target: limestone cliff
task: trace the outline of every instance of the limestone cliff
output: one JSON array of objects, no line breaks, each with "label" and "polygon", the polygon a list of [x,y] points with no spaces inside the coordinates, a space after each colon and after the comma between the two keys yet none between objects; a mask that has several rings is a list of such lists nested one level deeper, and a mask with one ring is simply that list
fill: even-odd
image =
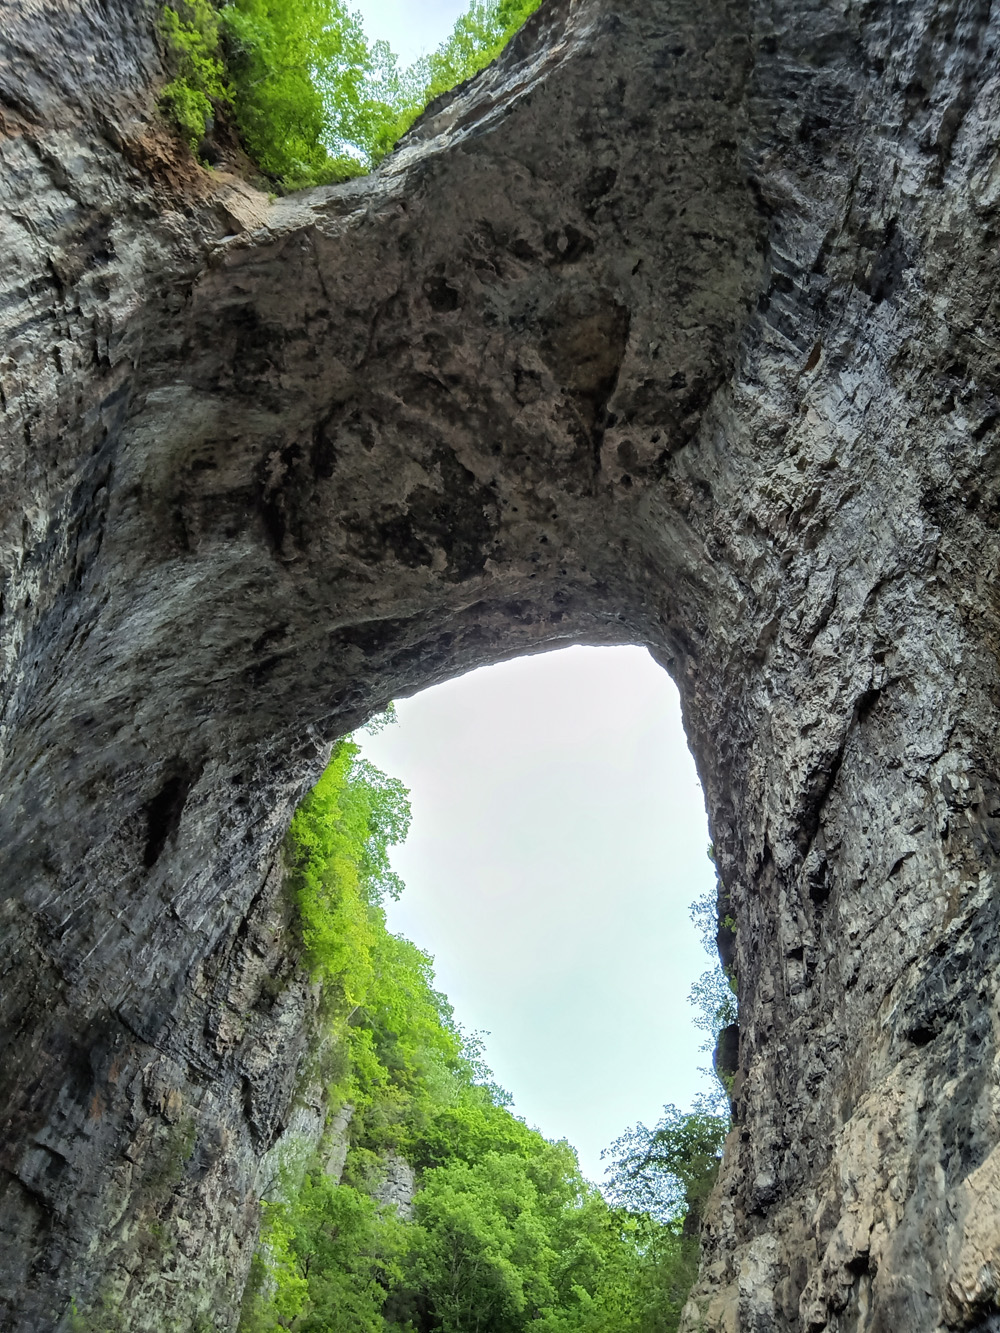
[{"label": "limestone cliff", "polygon": [[996,859],[1000,843],[998,612],[998,13],[982,0],[549,0],[495,66],[433,108],[376,176],[276,202],[190,161],[155,119],[161,67],[150,0],[8,0],[0,43],[1,253],[0,450],[0,977],[0,1325],[28,1333],[68,1327],[71,1302],[135,1333],[232,1327],[253,1239],[259,1164],[289,1121],[313,1001],[295,973],[278,850],[291,810],[336,737],[384,702],[476,664],[564,643],[646,642],[679,683],[733,917],[741,1007],[735,1116],[687,1326],[731,1333],[993,1329],[1000,1269]]}]

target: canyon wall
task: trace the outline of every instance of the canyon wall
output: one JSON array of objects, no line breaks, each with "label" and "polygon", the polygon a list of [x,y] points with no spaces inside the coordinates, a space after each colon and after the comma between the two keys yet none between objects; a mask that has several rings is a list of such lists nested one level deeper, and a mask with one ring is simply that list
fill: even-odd
[{"label": "canyon wall", "polygon": [[489,71],[435,104],[374,176],[274,201],[234,176],[201,168],[156,117],[162,62],[151,0],[11,0],[0,36],[0,664],[0,1024],[0,1325],[24,1333],[92,1325],[153,1333],[233,1328],[254,1239],[261,1161],[301,1109],[314,994],[299,974],[280,858],[283,830],[333,740],[387,701],[484,662],[574,643],[645,643],[677,681],[710,812],[741,993],[732,1129],[685,1326],[720,1333],[996,1330],[1000,1273],[996,859],[1000,844],[998,622],[998,13],[978,0],[549,0]]}]

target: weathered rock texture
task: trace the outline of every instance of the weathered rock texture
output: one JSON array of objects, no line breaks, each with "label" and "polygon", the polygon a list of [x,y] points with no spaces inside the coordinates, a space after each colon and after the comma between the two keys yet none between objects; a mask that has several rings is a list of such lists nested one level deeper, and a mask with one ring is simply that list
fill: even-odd
[{"label": "weathered rock texture", "polygon": [[3,178],[0,547],[2,962],[0,1325],[24,1333],[67,1327],[70,1300],[135,1333],[231,1327],[253,1237],[259,1162],[289,1121],[313,1000],[296,976],[278,847],[291,810],[335,737],[385,701],[480,663],[570,642],[646,642],[679,682],[736,929],[741,1015],[735,1127],[706,1227],[703,1272],[686,1325],[722,1333],[995,1330],[1000,1261],[996,856],[1000,845],[998,557],[998,13],[985,0],[549,0],[497,65],[430,114],[377,176],[273,203],[232,179],[199,170],[156,124],[160,68],[152,0],[7,0],[0,75]]}]

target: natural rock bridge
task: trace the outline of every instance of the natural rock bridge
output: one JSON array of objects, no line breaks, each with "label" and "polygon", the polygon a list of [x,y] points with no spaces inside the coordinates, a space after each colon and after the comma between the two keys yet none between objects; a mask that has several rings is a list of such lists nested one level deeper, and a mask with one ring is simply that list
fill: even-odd
[{"label": "natural rock bridge", "polygon": [[233,179],[200,170],[155,125],[162,75],[152,0],[6,0],[0,44],[3,341],[0,347],[0,848],[3,1059],[0,1071],[0,1326],[15,1333],[68,1329],[70,1303],[109,1299],[129,1333],[231,1327],[255,1233],[255,1168],[286,1117],[311,1003],[287,956],[278,846],[294,804],[320,769],[329,743],[387,700],[478,664],[567,642],[647,644],[679,683],[736,930],[741,1019],[735,1126],[704,1236],[703,1267],[687,1327],[731,1333],[1000,1329],[997,851],[1000,847],[998,569],[999,11],[976,0],[549,0],[496,65],[435,109],[373,178],[271,203]]}]

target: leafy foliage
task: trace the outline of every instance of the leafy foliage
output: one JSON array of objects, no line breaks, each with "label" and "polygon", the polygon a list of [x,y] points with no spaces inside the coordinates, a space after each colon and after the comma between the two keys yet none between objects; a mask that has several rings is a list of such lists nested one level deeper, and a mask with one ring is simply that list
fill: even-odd
[{"label": "leafy foliage", "polygon": [[694,1024],[707,1034],[703,1049],[711,1052],[722,1029],[737,1021],[737,1000],[732,981],[718,964],[706,970],[690,989],[689,998],[697,1013]]},{"label": "leafy foliage", "polygon": [[368,171],[386,155],[431,99],[457,85],[490,63],[538,4],[540,0],[473,0],[442,47],[404,71],[385,42],[368,43],[359,21],[341,0],[228,0],[218,9],[211,0],[166,0],[161,27],[176,72],[162,94],[163,108],[196,150],[217,113],[230,110],[247,149],[264,172],[287,189],[336,181]]},{"label": "leafy foliage", "polygon": [[265,1204],[263,1232],[266,1244],[256,1258],[249,1300],[245,1302],[240,1333],[272,1333],[291,1328],[301,1333],[324,1333],[340,1329],[354,1333],[383,1333],[385,1326],[381,1313],[389,1289],[399,1278],[395,1260],[401,1248],[402,1224],[364,1192],[336,1183],[317,1164],[290,1194],[288,1202]]},{"label": "leafy foliage", "polygon": [[[706,1034],[701,1050],[713,1052],[721,1031],[739,1020],[735,972],[726,972],[720,964],[717,943],[719,911],[718,886],[716,891],[708,893],[690,905],[690,917],[700,932],[703,946],[714,962],[692,986],[688,997],[696,1012],[695,1025]],[[718,1091],[713,1100],[714,1111],[722,1112],[728,1103],[728,1089],[719,1075]],[[734,931],[736,924],[727,917],[723,924]],[[715,861],[714,847],[710,844],[708,850],[709,860]]]},{"label": "leafy foliage", "polygon": [[232,0],[221,10],[220,23],[224,39],[223,50],[237,122],[246,146],[260,167],[287,187],[328,182],[364,172],[364,164],[346,150],[346,145],[374,143],[379,137],[387,108],[371,101],[367,91],[379,61],[389,54],[380,47],[370,51],[361,26],[340,0]]},{"label": "leafy foliage", "polygon": [[714,1113],[709,1105],[702,1104],[694,1112],[682,1113],[675,1106],[667,1105],[659,1122],[651,1130],[640,1122],[613,1143],[607,1153],[611,1160],[609,1193],[616,1202],[633,1212],[644,1212],[665,1222],[681,1222],[690,1217],[700,1218],[704,1203],[714,1183],[729,1123],[727,1117]]},{"label": "leafy foliage", "polygon": [[220,55],[220,32],[219,17],[210,0],[173,0],[161,13],[161,27],[176,72],[161,94],[162,106],[192,147],[197,148],[214,113],[215,106],[229,103],[230,96]]},{"label": "leafy foliage", "polygon": [[411,821],[407,793],[400,783],[378,772],[359,758],[359,746],[343,741],[336,749],[328,767],[295,816],[291,832],[294,861],[294,880],[307,961],[315,978],[336,985],[348,1005],[361,1004],[372,981],[378,935],[378,907],[384,896],[397,897],[402,887],[390,866],[387,849],[404,838]]},{"label": "leafy foliage", "polygon": [[[612,1201],[582,1176],[572,1147],[545,1139],[509,1111],[509,1096],[493,1082],[478,1039],[463,1034],[445,997],[434,988],[431,959],[409,942],[387,932],[382,903],[401,889],[389,866],[388,848],[405,836],[409,821],[408,797],[401,785],[367,764],[352,741],[337,745],[328,768],[293,820],[290,848],[306,963],[325,995],[325,1023],[347,1057],[327,1092],[331,1108],[351,1106],[350,1145],[340,1182],[325,1172],[322,1154],[287,1170],[276,1198],[264,1204],[262,1239],[241,1322],[241,1333],[574,1333],[673,1333],[696,1269],[698,1241],[683,1231],[682,1214],[700,1199],[715,1163],[716,1141],[707,1118],[673,1113],[668,1128],[632,1131],[614,1146],[617,1175]],[[406,1220],[374,1199],[390,1153],[404,1157],[418,1172],[413,1218]]]},{"label": "leafy foliage", "polygon": [[437,50],[415,64],[414,74],[420,81],[421,91],[416,100],[423,99],[420,109],[435,97],[454,88],[487,66],[502,50],[512,36],[538,7],[540,0],[470,0],[469,9],[457,20],[451,35]]}]

